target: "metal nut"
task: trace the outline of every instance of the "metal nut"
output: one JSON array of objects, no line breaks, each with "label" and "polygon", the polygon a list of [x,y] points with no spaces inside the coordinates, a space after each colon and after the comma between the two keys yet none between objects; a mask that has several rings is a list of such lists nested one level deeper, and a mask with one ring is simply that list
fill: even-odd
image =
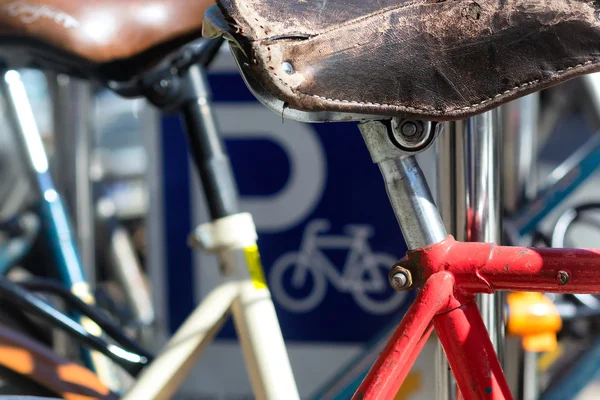
[{"label": "metal nut", "polygon": [[416,120],[412,120],[397,118],[393,118],[391,122],[391,127],[392,139],[401,150],[415,152],[425,148],[431,143],[436,132],[435,127],[431,122]]},{"label": "metal nut", "polygon": [[408,121],[402,125],[401,130],[402,135],[406,137],[414,137],[418,132],[418,128],[416,124],[412,121]]},{"label": "metal nut", "polygon": [[394,266],[390,272],[389,277],[390,285],[396,290],[400,291],[410,289],[412,285],[412,276],[410,272],[406,269],[402,267],[398,266]]},{"label": "metal nut", "polygon": [[567,284],[570,278],[570,276],[568,272],[562,270],[558,272],[556,276],[556,281],[557,281],[559,285],[563,286]]}]

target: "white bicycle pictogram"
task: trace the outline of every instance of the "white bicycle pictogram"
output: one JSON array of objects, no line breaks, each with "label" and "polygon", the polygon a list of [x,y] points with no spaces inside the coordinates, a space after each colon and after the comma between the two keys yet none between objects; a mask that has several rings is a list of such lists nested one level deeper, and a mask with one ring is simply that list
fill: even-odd
[{"label": "white bicycle pictogram", "polygon": [[[313,220],[305,228],[299,252],[284,253],[274,264],[270,272],[270,288],[273,295],[283,307],[290,311],[300,313],[309,311],[317,307],[325,298],[329,283],[340,292],[350,293],[358,305],[364,310],[373,314],[381,315],[396,311],[405,298],[407,293],[394,291],[389,286],[387,276],[389,270],[396,260],[393,256],[383,253],[373,253],[367,239],[373,234],[373,229],[367,225],[348,225],[343,229],[347,235],[322,235],[330,229],[330,223],[326,220]],[[341,274],[323,252],[325,250],[348,250]],[[307,288],[307,294],[300,298],[292,296],[285,290],[284,280],[287,280],[287,287],[298,290]]]}]

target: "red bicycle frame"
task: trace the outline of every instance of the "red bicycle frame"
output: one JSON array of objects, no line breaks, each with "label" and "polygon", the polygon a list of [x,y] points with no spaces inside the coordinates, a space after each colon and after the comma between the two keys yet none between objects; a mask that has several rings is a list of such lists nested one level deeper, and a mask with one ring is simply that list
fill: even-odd
[{"label": "red bicycle frame", "polygon": [[568,293],[600,293],[600,250],[576,249],[541,249],[500,246],[488,243],[459,243],[450,236],[441,242],[412,251],[391,270],[390,274],[402,273],[409,279],[405,289],[420,288],[417,297],[378,359],[352,398],[359,400],[381,400],[394,398],[434,326],[448,359],[463,398],[467,400],[491,399],[496,400],[513,398],[474,299],[476,293],[491,293],[497,290]]}]

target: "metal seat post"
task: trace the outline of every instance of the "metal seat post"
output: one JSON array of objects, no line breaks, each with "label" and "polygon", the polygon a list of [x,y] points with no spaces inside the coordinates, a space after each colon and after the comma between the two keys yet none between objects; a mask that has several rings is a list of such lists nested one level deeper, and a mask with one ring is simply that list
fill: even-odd
[{"label": "metal seat post", "polygon": [[[424,150],[432,144],[436,135],[437,126],[417,121],[395,121],[390,124],[376,121],[364,123],[359,125],[373,161],[378,164],[386,185],[386,190],[409,250],[419,248],[444,240],[448,236],[439,211],[436,206],[424,176],[413,154]],[[448,365],[441,344],[437,341],[435,368],[436,400],[452,399],[454,391]],[[401,274],[390,274],[392,286],[406,284],[406,278]]]},{"label": "metal seat post", "polygon": [[[424,176],[413,154],[423,150],[430,146],[433,141],[437,127],[433,124],[425,124],[418,121],[398,121],[394,120],[391,124],[378,121],[373,121],[360,124],[359,126],[374,163],[378,164],[386,185],[386,190],[407,245],[408,249],[417,249],[441,241],[447,237],[447,233]],[[408,142],[402,137],[411,138]]]}]

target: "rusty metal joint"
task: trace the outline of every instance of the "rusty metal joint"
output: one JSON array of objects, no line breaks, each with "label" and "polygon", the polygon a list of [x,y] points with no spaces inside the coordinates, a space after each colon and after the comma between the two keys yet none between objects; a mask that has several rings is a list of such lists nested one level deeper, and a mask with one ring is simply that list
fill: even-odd
[{"label": "rusty metal joint", "polygon": [[398,264],[392,267],[388,275],[388,277],[390,284],[394,289],[399,291],[410,290],[413,288],[413,281],[411,272],[407,269]]}]

